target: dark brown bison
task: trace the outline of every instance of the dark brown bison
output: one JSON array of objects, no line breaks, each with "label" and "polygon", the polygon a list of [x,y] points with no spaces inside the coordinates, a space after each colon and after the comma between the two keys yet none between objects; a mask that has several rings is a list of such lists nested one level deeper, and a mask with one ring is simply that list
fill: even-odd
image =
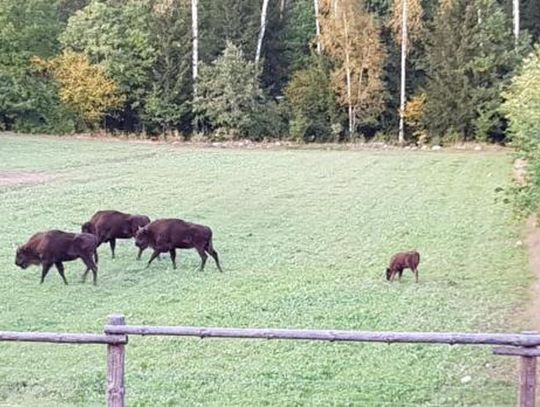
[{"label": "dark brown bison", "polygon": [[416,251],[410,251],[408,252],[403,252],[395,254],[391,259],[389,267],[386,270],[386,279],[389,281],[393,281],[397,273],[400,280],[404,269],[410,269],[415,275],[415,279],[418,283],[418,267],[420,260],[420,254]]},{"label": "dark brown bison", "polygon": [[77,234],[73,233],[69,233],[57,230],[51,230],[33,235],[28,242],[17,249],[15,264],[20,268],[25,269],[31,265],[42,265],[41,283],[43,283],[45,277],[53,265],[55,265],[65,284],[68,284],[64,274],[64,269],[63,262],[70,261],[80,258],[87,268],[83,276],[83,283],[90,269],[93,274],[93,282],[95,286],[97,282],[97,252],[98,240],[94,235],[86,233]]},{"label": "dark brown bison", "polygon": [[217,253],[212,244],[212,231],[209,227],[192,223],[178,219],[160,219],[152,222],[138,231],[135,238],[135,243],[141,252],[148,247],[151,247],[154,251],[149,260],[147,267],[161,253],[169,252],[171,257],[174,269],[176,269],[176,249],[189,249],[196,248],[202,261],[200,267],[201,272],[204,269],[208,254],[213,258],[219,271],[222,272]]},{"label": "dark brown bison", "polygon": [[[84,223],[81,228],[82,232],[94,234],[98,239],[98,246],[105,242],[109,242],[112,254],[112,258],[115,258],[116,239],[130,239],[134,237],[138,229],[145,226],[150,223],[150,219],[146,216],[140,215],[133,215],[112,210],[107,210],[103,211],[99,211],[93,215],[89,222]],[[138,257],[143,253],[140,250]]]}]

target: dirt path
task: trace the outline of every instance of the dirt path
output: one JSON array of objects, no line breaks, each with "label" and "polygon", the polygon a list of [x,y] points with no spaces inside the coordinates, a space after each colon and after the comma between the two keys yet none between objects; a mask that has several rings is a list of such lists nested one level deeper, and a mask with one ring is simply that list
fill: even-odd
[{"label": "dirt path", "polygon": [[[526,313],[527,319],[531,322],[527,329],[532,329],[540,331],[540,230],[536,216],[531,215],[526,222],[525,237],[525,241],[527,249],[529,267],[534,276],[534,281],[531,288],[532,292],[531,294],[532,298]],[[526,161],[518,159],[514,162],[513,171],[514,181],[519,185],[523,185],[527,184]]]},{"label": "dirt path", "polygon": [[534,281],[532,287],[532,300],[528,308],[527,316],[529,316],[531,321],[530,328],[536,330],[540,331],[540,228],[538,227],[536,217],[532,216],[528,219],[526,226],[526,242],[529,266],[534,275]]},{"label": "dirt path", "polygon": [[6,186],[26,184],[34,184],[41,183],[49,181],[55,177],[50,174],[37,173],[33,172],[17,171],[0,171],[0,186]]}]

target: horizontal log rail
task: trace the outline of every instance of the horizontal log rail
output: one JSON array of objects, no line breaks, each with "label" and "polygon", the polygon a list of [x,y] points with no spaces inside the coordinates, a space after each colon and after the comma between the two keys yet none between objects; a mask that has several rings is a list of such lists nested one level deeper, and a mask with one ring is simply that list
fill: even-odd
[{"label": "horizontal log rail", "polygon": [[29,332],[0,331],[0,341],[69,344],[98,344],[107,345],[107,375],[106,390],[108,407],[124,407],[126,391],[125,382],[125,367],[126,357],[125,346],[128,342],[129,335],[151,336],[169,336],[211,338],[286,340],[326,341],[333,342],[400,343],[415,343],[461,345],[494,345],[499,347],[492,349],[493,354],[520,357],[519,407],[535,407],[537,359],[540,355],[540,336],[537,332],[509,333],[461,333],[427,332],[380,332],[333,330],[271,329],[202,327],[167,326],[146,326],[126,325],[124,315],[111,315],[104,328],[104,334]]},{"label": "horizontal log rail", "polygon": [[400,343],[431,343],[438,344],[499,345],[533,347],[540,346],[540,335],[503,333],[446,333],[424,332],[380,332],[358,331],[326,330],[262,329],[238,328],[213,328],[191,327],[159,326],[105,325],[105,333],[113,335],[142,335],[177,336],[207,338],[228,338],[298,340],[361,342]]},{"label": "horizontal log rail", "polygon": [[13,342],[37,342],[46,343],[69,344],[127,344],[127,337],[124,335],[106,335],[77,333],[59,333],[37,332],[26,332],[0,331],[0,342],[4,341]]},{"label": "horizontal log rail", "polygon": [[508,356],[513,356],[534,357],[540,357],[540,348],[530,348],[516,347],[512,348],[506,347],[501,348],[496,348],[491,352],[495,355]]}]

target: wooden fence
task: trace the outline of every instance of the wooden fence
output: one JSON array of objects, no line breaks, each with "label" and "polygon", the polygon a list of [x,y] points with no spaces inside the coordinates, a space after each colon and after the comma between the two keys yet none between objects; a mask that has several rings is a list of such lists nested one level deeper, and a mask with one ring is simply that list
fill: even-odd
[{"label": "wooden fence", "polygon": [[492,351],[494,355],[516,356],[521,358],[518,407],[535,407],[537,358],[540,354],[540,334],[533,332],[524,332],[520,334],[502,333],[444,333],[422,332],[381,332],[322,330],[258,329],[236,328],[221,328],[158,326],[127,326],[123,315],[113,315],[108,318],[103,335],[93,334],[21,332],[0,332],[0,341],[39,342],[65,344],[96,344],[107,345],[107,406],[112,407],[123,407],[125,403],[125,347],[128,343],[128,335],[153,336],[171,336],[209,338],[327,341],[334,342],[418,343],[460,345],[498,345]]}]

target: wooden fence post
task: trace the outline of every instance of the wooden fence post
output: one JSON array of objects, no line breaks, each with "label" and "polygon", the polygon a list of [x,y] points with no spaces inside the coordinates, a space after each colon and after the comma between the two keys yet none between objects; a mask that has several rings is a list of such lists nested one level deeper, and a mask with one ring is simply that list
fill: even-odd
[{"label": "wooden fence post", "polygon": [[[107,347],[107,407],[125,407],[125,402],[124,372],[125,364],[125,344],[109,344]],[[110,315],[107,321],[107,325],[125,325],[125,319],[123,315]]]},{"label": "wooden fence post", "polygon": [[[536,403],[536,374],[537,358],[530,356],[520,356],[520,384],[519,407],[535,407]],[[523,334],[536,334],[536,332],[523,332]]]}]

